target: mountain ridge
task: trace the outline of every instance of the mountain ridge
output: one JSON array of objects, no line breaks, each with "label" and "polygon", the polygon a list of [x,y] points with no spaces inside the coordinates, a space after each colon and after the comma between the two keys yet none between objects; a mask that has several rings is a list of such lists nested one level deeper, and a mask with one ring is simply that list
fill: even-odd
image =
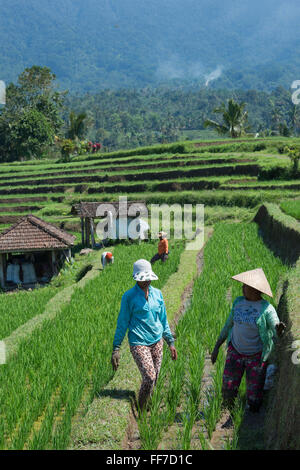
[{"label": "mountain ridge", "polygon": [[[299,42],[298,20],[300,16],[300,6],[296,0],[288,0],[284,5],[278,0],[255,0],[242,4],[236,0],[163,0],[121,0],[0,0],[0,39],[2,46],[0,61],[0,78],[6,82],[15,81],[19,73],[33,64],[47,66],[56,74],[60,85],[73,91],[92,92],[107,88],[140,87],[157,84],[168,79],[199,80],[205,84],[205,78],[214,70],[221,68],[222,73],[213,86],[228,87],[228,77],[231,77],[233,87],[248,88],[247,74],[252,75],[256,88],[270,89],[265,77],[272,74],[272,67],[278,75],[274,80],[274,85],[290,86],[291,80],[300,78],[300,61],[297,55],[297,46]],[[239,73],[243,76],[239,79],[235,76]],[[261,74],[255,69],[264,70]]]}]

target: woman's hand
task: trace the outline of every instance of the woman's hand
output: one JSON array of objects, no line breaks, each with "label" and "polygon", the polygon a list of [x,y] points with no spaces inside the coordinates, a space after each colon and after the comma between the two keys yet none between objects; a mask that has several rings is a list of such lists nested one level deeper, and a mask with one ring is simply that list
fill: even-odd
[{"label": "woman's hand", "polygon": [[216,362],[219,350],[219,347],[216,345],[211,355],[211,360],[213,365]]},{"label": "woman's hand", "polygon": [[113,368],[114,372],[115,371],[117,370],[119,366],[120,356],[119,350],[114,350],[112,354],[111,361]]},{"label": "woman's hand", "polygon": [[172,346],[168,347],[170,348],[171,356],[173,360],[177,360],[177,352],[175,346],[170,345]]},{"label": "woman's hand", "polygon": [[280,322],[280,323],[276,325],[276,328],[277,334],[279,337],[282,336],[283,333],[286,328],[286,325],[282,322]]}]

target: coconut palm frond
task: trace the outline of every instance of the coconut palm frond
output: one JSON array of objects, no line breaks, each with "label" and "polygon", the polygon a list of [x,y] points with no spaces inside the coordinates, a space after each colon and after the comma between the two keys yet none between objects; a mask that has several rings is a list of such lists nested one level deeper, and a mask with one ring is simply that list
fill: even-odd
[{"label": "coconut palm frond", "polygon": [[229,99],[227,108],[224,103],[219,107],[214,110],[215,113],[222,114],[223,123],[218,123],[215,121],[208,119],[204,122],[204,127],[211,127],[215,129],[218,133],[224,134],[228,133],[234,138],[240,136],[243,131],[245,131],[245,128],[248,117],[248,112],[244,110],[246,105],[244,102],[240,103],[235,102],[233,99]]},{"label": "coconut palm frond", "polygon": [[215,129],[218,133],[223,135],[227,133],[228,132],[228,128],[225,126],[215,121],[208,119],[204,122],[204,127],[211,127]]}]

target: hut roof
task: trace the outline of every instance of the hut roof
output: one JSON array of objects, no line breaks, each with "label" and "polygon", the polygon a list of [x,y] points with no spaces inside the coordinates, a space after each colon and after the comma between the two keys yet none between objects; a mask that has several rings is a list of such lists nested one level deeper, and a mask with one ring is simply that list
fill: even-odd
[{"label": "hut roof", "polygon": [[145,210],[146,205],[144,201],[133,201],[127,202],[127,214],[120,213],[119,202],[99,202],[81,202],[72,206],[71,215],[77,215],[81,217],[93,218],[97,217],[96,212],[97,214],[97,208],[101,205],[110,205],[114,207],[116,211],[116,216],[121,217],[125,215],[128,215],[128,211],[131,206],[134,205],[140,206],[141,210]]},{"label": "hut roof", "polygon": [[39,218],[31,214],[21,217],[14,225],[0,233],[0,252],[4,253],[15,252],[20,252],[56,249],[64,249],[74,244],[75,236],[74,236]]}]

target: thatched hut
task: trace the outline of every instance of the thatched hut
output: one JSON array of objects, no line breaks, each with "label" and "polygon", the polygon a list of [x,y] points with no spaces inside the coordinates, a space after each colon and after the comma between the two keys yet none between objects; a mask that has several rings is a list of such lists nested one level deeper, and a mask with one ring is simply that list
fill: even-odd
[{"label": "thatched hut", "polygon": [[71,258],[71,248],[74,244],[75,238],[76,237],[39,218],[31,214],[21,218],[9,228],[0,233],[0,285],[5,291],[17,285],[26,286],[33,286],[37,283],[47,283],[53,275],[57,274],[64,260]]},{"label": "thatched hut", "polygon": [[[81,202],[73,205],[72,207],[71,214],[79,216],[81,220],[82,246],[94,248],[96,246],[95,237],[96,230],[95,223],[95,219],[107,218],[107,225],[111,224],[108,217],[110,209],[114,211],[114,216],[112,224],[117,238],[130,238],[129,228],[131,223],[135,220],[140,226],[140,239],[144,238],[143,234],[148,228],[148,224],[142,220],[143,216],[148,216],[146,205],[144,201],[130,201],[126,202]],[[100,205],[104,214],[99,215],[99,209]]]}]

